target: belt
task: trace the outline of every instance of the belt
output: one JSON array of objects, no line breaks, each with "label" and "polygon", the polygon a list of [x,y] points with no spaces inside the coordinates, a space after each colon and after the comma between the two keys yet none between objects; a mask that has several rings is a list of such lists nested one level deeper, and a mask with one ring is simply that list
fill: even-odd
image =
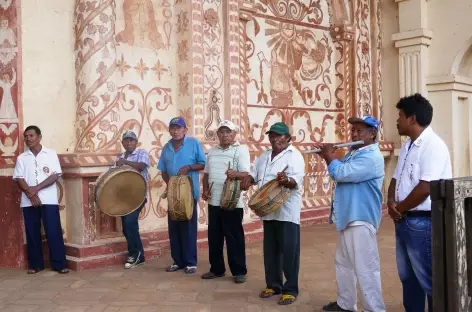
[{"label": "belt", "polygon": [[405,215],[407,217],[412,217],[410,218],[417,217],[424,217],[431,218],[431,211],[427,210],[429,211],[407,211]]}]

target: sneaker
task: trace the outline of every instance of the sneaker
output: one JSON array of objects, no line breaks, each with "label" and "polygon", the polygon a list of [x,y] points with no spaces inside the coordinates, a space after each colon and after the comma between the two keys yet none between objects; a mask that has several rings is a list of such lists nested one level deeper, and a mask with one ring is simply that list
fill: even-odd
[{"label": "sneaker", "polygon": [[145,262],[144,258],[141,258],[141,252],[139,252],[137,256],[138,257],[128,257],[128,261],[125,264],[125,269],[129,269],[134,268],[145,263]]},{"label": "sneaker", "polygon": [[195,274],[197,271],[197,267],[195,266],[187,266],[184,271],[187,274]]},{"label": "sneaker", "polygon": [[328,311],[345,312],[352,312],[351,310],[347,310],[340,307],[336,301],[335,302],[331,302],[323,307],[323,311]]},{"label": "sneaker", "polygon": [[241,283],[245,283],[246,281],[246,275],[236,275],[238,276],[234,276],[234,282],[238,284]]},{"label": "sneaker", "polygon": [[201,278],[206,280],[213,279],[221,277],[224,277],[225,275],[225,273],[221,274],[216,274],[212,272],[208,272],[204,274],[201,277]]},{"label": "sneaker", "polygon": [[174,264],[173,264],[169,266],[165,269],[166,271],[167,272],[175,272],[181,269],[178,265]]}]

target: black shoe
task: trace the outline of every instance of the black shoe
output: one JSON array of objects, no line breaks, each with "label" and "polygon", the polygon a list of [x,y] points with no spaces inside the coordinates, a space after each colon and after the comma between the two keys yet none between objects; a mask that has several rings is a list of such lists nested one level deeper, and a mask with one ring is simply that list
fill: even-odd
[{"label": "black shoe", "polygon": [[238,284],[243,283],[247,282],[246,281],[246,275],[236,275],[238,276],[234,276],[234,283]]},{"label": "black shoe", "polygon": [[335,302],[331,302],[323,307],[323,311],[329,311],[346,312],[352,312],[351,310],[347,310],[340,307],[336,301]]},{"label": "black shoe", "polygon": [[200,277],[203,279],[210,280],[208,279],[213,279],[221,277],[224,277],[225,275],[225,273],[221,274],[215,274],[212,272],[208,272],[204,274]]}]

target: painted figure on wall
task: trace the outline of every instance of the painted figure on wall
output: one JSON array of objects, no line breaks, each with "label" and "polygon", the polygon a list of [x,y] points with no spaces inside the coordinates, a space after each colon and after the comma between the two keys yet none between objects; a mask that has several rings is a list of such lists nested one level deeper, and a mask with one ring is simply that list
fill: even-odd
[{"label": "painted figure on wall", "polygon": [[11,6],[12,2],[12,0],[0,0],[0,7],[5,10],[9,8]]},{"label": "painted figure on wall", "polygon": [[151,0],[124,0],[123,5],[125,24],[125,29],[116,35],[116,41],[119,42],[125,43],[131,46],[154,49],[158,50],[164,48],[164,45],[162,35],[158,32],[156,19],[152,2]]},{"label": "painted figure on wall", "polygon": [[0,104],[0,121],[5,119],[11,122],[17,122],[18,118],[12,96],[11,91],[12,86],[16,83],[16,72],[12,67],[10,72],[5,72],[1,74],[0,81],[0,86],[3,90],[2,100]]},{"label": "painted figure on wall", "polygon": [[16,46],[16,42],[15,35],[13,29],[9,27],[9,23],[8,19],[2,19],[0,23],[0,46],[3,47],[9,47]]}]

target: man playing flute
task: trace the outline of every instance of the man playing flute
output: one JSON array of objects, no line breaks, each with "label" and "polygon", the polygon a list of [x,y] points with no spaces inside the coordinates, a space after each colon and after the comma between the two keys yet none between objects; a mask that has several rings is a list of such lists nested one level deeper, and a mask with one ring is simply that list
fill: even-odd
[{"label": "man playing flute", "polygon": [[384,178],[384,159],[376,140],[379,124],[377,120],[369,115],[361,118],[352,117],[348,121],[351,125],[351,136],[353,141],[363,140],[364,144],[355,146],[340,160],[335,159],[335,147],[331,144],[322,144],[320,155],[326,162],[330,177],[335,181],[335,188],[333,192],[332,209],[329,223],[335,223],[338,234],[337,246],[335,256],[335,263],[338,294],[337,301],[331,302],[323,307],[323,311],[357,311],[357,289],[356,285],[358,279],[365,312],[381,312],[386,310],[381,290],[380,263],[376,237],[381,218],[382,194],[382,186]]},{"label": "man playing flute", "polygon": [[[302,200],[302,193],[305,164],[303,156],[291,143],[291,137],[288,126],[280,121],[271,126],[267,133],[272,149],[265,151],[261,156],[257,158],[250,174],[241,181],[241,189],[245,190],[255,183],[260,188],[273,179],[277,179],[280,185],[287,187],[291,190],[288,200],[282,205],[280,209],[262,218],[264,235],[263,246],[266,287],[260,294],[260,298],[269,298],[275,295],[282,294],[278,302],[281,305],[287,305],[295,302],[299,292],[298,283],[300,256],[300,216]],[[287,280],[283,284],[283,274]]]}]

